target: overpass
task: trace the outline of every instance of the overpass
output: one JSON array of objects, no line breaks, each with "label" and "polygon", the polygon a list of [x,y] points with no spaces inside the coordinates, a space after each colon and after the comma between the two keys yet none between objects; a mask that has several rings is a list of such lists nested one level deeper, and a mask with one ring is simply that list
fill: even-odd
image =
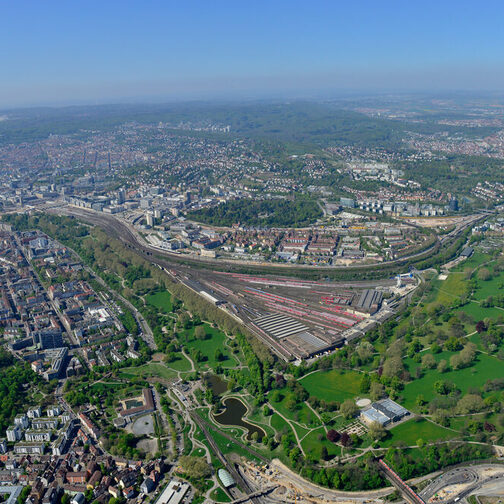
[{"label": "overpass", "polygon": [[258,497],[266,495],[270,493],[277,488],[278,488],[279,485],[272,485],[270,486],[265,488],[257,491],[248,495],[246,495],[237,499],[233,500],[230,504],[238,504],[245,503],[255,497]]},{"label": "overpass", "polygon": [[382,459],[378,459],[378,464],[380,469],[385,476],[396,489],[401,493],[405,500],[411,504],[426,504],[424,500],[415,492],[409,487],[407,483],[402,480],[399,475],[388,466]]}]

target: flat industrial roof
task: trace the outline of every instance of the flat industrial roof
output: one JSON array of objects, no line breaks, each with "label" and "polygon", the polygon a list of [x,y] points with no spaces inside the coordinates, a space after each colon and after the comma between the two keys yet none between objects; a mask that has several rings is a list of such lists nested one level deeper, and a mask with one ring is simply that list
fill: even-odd
[{"label": "flat industrial roof", "polygon": [[362,411],[362,415],[366,416],[370,421],[374,421],[379,423],[382,425],[384,425],[391,421],[390,420],[389,418],[379,411],[371,407],[369,409]]}]

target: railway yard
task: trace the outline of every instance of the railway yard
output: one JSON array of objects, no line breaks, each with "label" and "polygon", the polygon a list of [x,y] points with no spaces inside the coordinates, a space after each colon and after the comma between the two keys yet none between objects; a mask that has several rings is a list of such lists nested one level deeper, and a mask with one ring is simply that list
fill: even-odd
[{"label": "railway yard", "polygon": [[265,343],[283,360],[296,360],[310,358],[327,352],[357,338],[379,323],[394,315],[397,304],[417,286],[415,277],[404,275],[399,283],[396,277],[381,280],[345,282],[304,280],[278,275],[260,274],[256,275],[217,271],[209,263],[208,268],[194,268],[176,261],[173,254],[163,253],[145,243],[135,230],[115,218],[79,208],[64,206],[53,208],[52,212],[65,215],[73,215],[93,224],[100,225],[111,235],[118,238],[196,293],[224,310],[242,323]]},{"label": "railway yard", "polygon": [[[307,281],[277,276],[259,276],[203,270],[179,273],[179,279],[185,284],[237,318],[264,341],[278,354],[286,360],[307,358],[343,345],[346,340],[353,338],[376,323],[377,317],[388,317],[394,312],[383,298],[383,294],[400,293],[396,286],[396,279],[386,280],[372,284],[368,282],[343,283]],[[408,287],[403,287],[402,291],[408,291],[416,285],[411,282]]]}]

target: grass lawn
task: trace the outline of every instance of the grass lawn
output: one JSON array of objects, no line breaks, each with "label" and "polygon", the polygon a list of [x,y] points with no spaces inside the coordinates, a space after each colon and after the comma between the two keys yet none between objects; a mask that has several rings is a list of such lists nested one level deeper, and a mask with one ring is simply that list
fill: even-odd
[{"label": "grass lawn", "polygon": [[231,501],[230,497],[227,495],[221,487],[217,487],[210,493],[210,497],[213,501],[218,502],[222,502],[226,503]]},{"label": "grass lawn", "polygon": [[[403,398],[401,402],[403,406],[409,409],[416,410],[416,406],[415,401],[417,396],[421,394],[428,401],[432,400],[436,395],[433,387],[435,382],[439,380],[449,381],[454,382],[464,395],[469,387],[481,387],[487,380],[502,376],[504,372],[504,362],[495,357],[480,353],[478,353],[477,360],[472,366],[458,370],[439,373],[436,369],[428,370],[422,378],[413,381],[407,384],[401,394]],[[435,356],[437,361],[452,353],[444,352]]]},{"label": "grass lawn", "polygon": [[124,375],[125,378],[127,375],[131,375],[140,376],[144,378],[152,377],[156,377],[168,380],[174,378],[178,376],[176,372],[170,369],[162,363],[151,362],[147,364],[137,367],[124,368],[123,372],[120,373],[120,376]]},{"label": "grass lawn", "polygon": [[342,402],[346,399],[353,398],[361,394],[359,388],[362,377],[361,373],[353,371],[335,370],[316,372],[311,374],[299,380],[309,394],[327,402],[335,401]]},{"label": "grass lawn", "polygon": [[433,423],[425,419],[417,420],[411,419],[396,426],[389,430],[389,434],[387,438],[381,442],[381,446],[388,447],[398,442],[402,442],[409,446],[413,446],[417,444],[417,440],[421,439],[426,442],[441,440],[446,440],[461,437],[461,435],[457,433]]},{"label": "grass lawn", "polygon": [[[256,457],[236,443],[228,439],[215,430],[211,428],[211,433],[212,437],[215,441],[221,450],[224,454],[235,453],[239,455],[247,458],[248,460],[259,461]],[[254,443],[251,443],[251,449],[258,451],[261,449],[262,445]]]},{"label": "grass lawn", "polygon": [[[206,360],[194,364],[200,368],[215,368],[219,363],[224,367],[233,367],[237,365],[237,363],[231,355],[229,348],[225,346],[226,336],[223,332],[218,329],[214,328],[207,324],[204,324],[206,332],[210,335],[210,338],[205,340],[198,340],[193,338],[194,328],[185,331],[179,338],[186,348],[189,353],[193,349],[200,350]],[[215,357],[215,353],[217,349],[221,350],[226,359],[220,362],[216,361]]]},{"label": "grass lawn", "polygon": [[161,291],[163,292],[158,292],[151,294],[145,296],[145,301],[149,304],[157,308],[162,312],[167,314],[172,312],[173,306],[171,300],[171,294],[167,291]]},{"label": "grass lawn", "polygon": [[197,447],[192,451],[190,455],[193,456],[201,457],[205,455],[205,451],[203,448]]},{"label": "grass lawn", "polygon": [[[301,444],[304,450],[307,455],[312,455],[319,459],[321,451],[322,446],[326,447],[329,455],[332,456],[341,455],[341,447],[327,440],[325,430],[321,428],[310,433],[302,440]],[[322,440],[318,439],[322,436]]]},{"label": "grass lawn", "polygon": [[[247,417],[247,419],[261,427],[265,431],[268,436],[274,435],[274,430],[270,427],[269,422],[269,417],[265,417],[262,413],[262,408],[251,408],[250,404],[248,404],[250,413]],[[244,400],[243,396],[241,399]]]},{"label": "grass lawn", "polygon": [[[487,281],[477,280],[477,288],[474,294],[474,298],[478,300],[483,300],[490,296],[494,296],[498,294],[502,293],[502,285],[504,282],[504,272],[500,272],[498,273],[492,273],[492,278]],[[475,276],[477,279],[477,272]],[[491,270],[491,266],[489,269]]]},{"label": "grass lawn", "polygon": [[101,394],[112,395],[115,397],[125,397],[136,394],[140,394],[144,384],[121,384],[116,383],[98,382],[100,383],[95,383],[89,386],[88,392],[93,395],[97,395]]},{"label": "grass lawn", "polygon": [[492,259],[492,255],[482,253],[477,251],[475,251],[471,257],[463,261],[455,267],[454,267],[452,271],[463,271],[470,268],[472,270],[484,263]]},{"label": "grass lawn", "polygon": [[290,393],[287,389],[283,389],[282,391],[283,399],[279,402],[275,402],[270,399],[270,403],[274,409],[290,420],[297,422],[308,427],[317,427],[321,425],[320,421],[312,410],[304,403],[297,404],[294,411],[289,410],[286,406]]},{"label": "grass lawn", "polygon": [[278,433],[288,433],[292,431],[292,430],[288,423],[279,415],[275,413],[274,413],[271,418],[271,425],[274,430]]},{"label": "grass lawn", "polygon": [[446,306],[451,304],[455,298],[459,298],[467,289],[467,280],[465,280],[463,273],[453,272],[449,274],[447,279],[443,281],[437,279],[432,281],[432,283],[437,292],[435,303],[439,303]]},{"label": "grass lawn", "polygon": [[182,353],[178,353],[177,355],[178,357],[175,361],[167,363],[166,362],[166,367],[167,367],[176,371],[189,371],[191,370],[191,366],[190,362],[186,359]]},{"label": "grass lawn", "polygon": [[504,310],[494,307],[486,308],[482,307],[479,303],[474,302],[470,302],[459,309],[470,315],[473,317],[475,322],[477,322],[486,318],[496,319],[500,316],[504,316]]}]

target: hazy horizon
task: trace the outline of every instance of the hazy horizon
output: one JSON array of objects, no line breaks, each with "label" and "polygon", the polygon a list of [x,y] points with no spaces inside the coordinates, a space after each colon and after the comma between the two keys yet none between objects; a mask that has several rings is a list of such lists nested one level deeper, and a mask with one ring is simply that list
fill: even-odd
[{"label": "hazy horizon", "polygon": [[396,0],[379,4],[366,0],[349,6],[347,2],[258,1],[252,5],[220,0],[213,5],[197,0],[179,3],[154,1],[137,5],[114,1],[103,4],[92,0],[83,6],[62,1],[40,2],[22,0],[13,4],[0,4],[0,15],[4,23],[0,41],[5,50],[1,68],[0,105],[2,109],[30,106],[228,99],[309,98],[346,93],[497,91],[504,86],[504,36],[499,24],[504,12],[504,4],[494,1],[479,5],[470,1],[420,2],[405,4]]}]

